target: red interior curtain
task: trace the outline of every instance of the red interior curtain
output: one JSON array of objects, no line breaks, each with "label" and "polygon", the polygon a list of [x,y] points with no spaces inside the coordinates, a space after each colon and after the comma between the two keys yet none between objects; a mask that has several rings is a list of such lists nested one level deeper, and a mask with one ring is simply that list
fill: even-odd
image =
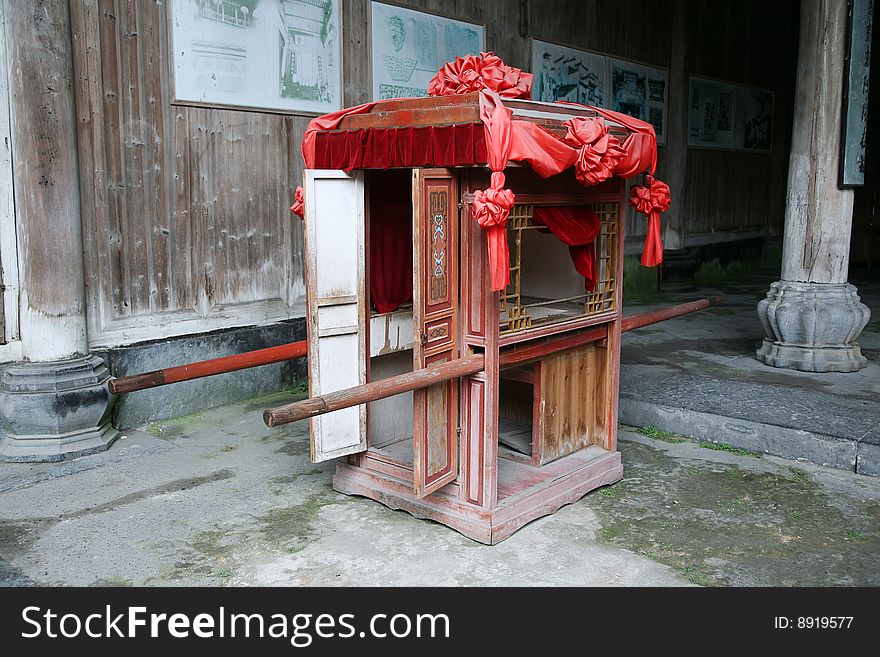
[{"label": "red interior curtain", "polygon": [[596,286],[596,269],[595,240],[600,231],[601,223],[598,215],[586,206],[535,206],[532,220],[534,224],[544,226],[561,241],[569,246],[570,255],[576,270],[584,278],[586,291],[593,291]]},{"label": "red interior curtain", "polygon": [[370,253],[369,276],[372,303],[379,313],[393,312],[401,305],[413,301],[413,253],[411,183],[411,170],[396,170],[383,172],[374,172],[370,181]]}]

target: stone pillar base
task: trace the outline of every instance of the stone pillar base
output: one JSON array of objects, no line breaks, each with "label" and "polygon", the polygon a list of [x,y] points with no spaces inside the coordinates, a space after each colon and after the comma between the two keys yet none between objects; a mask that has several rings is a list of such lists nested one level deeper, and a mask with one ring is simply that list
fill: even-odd
[{"label": "stone pillar base", "polygon": [[758,360],[770,366],[812,372],[854,372],[866,366],[867,360],[862,356],[856,340],[870,318],[870,310],[860,300],[856,287],[848,283],[832,284],[779,281],[772,284],[766,298],[758,304],[758,314],[764,328],[766,336],[761,347],[755,354]]},{"label": "stone pillar base", "polygon": [[110,424],[110,413],[115,397],[109,393],[107,385],[110,374],[102,359],[94,355],[70,360],[35,363],[20,363],[7,367],[0,381],[0,460],[30,462],[59,461],[106,450],[119,434]]}]

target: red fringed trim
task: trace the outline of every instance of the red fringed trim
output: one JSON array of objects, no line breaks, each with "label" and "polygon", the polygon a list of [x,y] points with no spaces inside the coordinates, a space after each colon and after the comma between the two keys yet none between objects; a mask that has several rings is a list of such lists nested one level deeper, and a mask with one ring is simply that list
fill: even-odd
[{"label": "red fringed trim", "polygon": [[663,255],[663,249],[660,226],[660,214],[668,209],[671,204],[671,198],[669,186],[649,175],[645,175],[646,186],[634,186],[631,190],[630,204],[634,206],[638,212],[644,214],[649,217],[648,231],[641,259],[642,265],[650,267],[656,266],[662,263]]},{"label": "red fringed trim", "polygon": [[380,169],[429,166],[448,167],[483,164],[488,160],[483,126],[479,124],[460,124],[449,126],[433,126],[387,129],[380,128],[317,133],[314,142],[314,168],[350,170],[361,168]]},{"label": "red fringed trim", "polygon": [[453,62],[445,64],[431,80],[428,87],[428,96],[440,96],[464,94],[488,89],[503,97],[529,99],[533,75],[516,68],[506,65],[500,57],[489,51],[476,56],[457,57]]}]

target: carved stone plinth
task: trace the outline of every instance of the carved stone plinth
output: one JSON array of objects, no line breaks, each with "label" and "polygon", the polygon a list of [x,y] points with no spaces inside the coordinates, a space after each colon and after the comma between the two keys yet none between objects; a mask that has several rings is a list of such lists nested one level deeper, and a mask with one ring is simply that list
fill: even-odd
[{"label": "carved stone plinth", "polygon": [[110,424],[110,413],[115,397],[109,393],[107,384],[110,374],[102,359],[93,355],[61,361],[15,364],[7,368],[0,379],[0,461],[57,461],[106,450],[119,434]]},{"label": "carved stone plinth", "polygon": [[871,316],[869,308],[860,301],[856,287],[848,283],[834,284],[779,281],[772,284],[766,298],[759,302],[757,310],[766,334],[762,346],[756,353],[757,359],[770,366],[813,372],[855,372],[868,364],[856,341]]}]

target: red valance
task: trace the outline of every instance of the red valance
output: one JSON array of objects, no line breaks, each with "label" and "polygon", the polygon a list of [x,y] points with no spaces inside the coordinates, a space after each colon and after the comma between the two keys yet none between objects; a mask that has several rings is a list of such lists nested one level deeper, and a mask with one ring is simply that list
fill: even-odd
[{"label": "red valance", "polygon": [[569,246],[569,252],[576,270],[584,278],[586,290],[592,292],[596,286],[596,263],[595,240],[601,229],[601,219],[590,208],[583,206],[535,206],[533,213],[532,222],[536,225],[546,226],[553,235]]},{"label": "red valance", "polygon": [[352,170],[362,168],[379,169],[432,166],[447,167],[485,164],[487,157],[486,146],[482,124],[457,124],[456,125],[401,128],[352,130],[331,132],[318,132],[314,139],[313,166],[308,168]]}]

